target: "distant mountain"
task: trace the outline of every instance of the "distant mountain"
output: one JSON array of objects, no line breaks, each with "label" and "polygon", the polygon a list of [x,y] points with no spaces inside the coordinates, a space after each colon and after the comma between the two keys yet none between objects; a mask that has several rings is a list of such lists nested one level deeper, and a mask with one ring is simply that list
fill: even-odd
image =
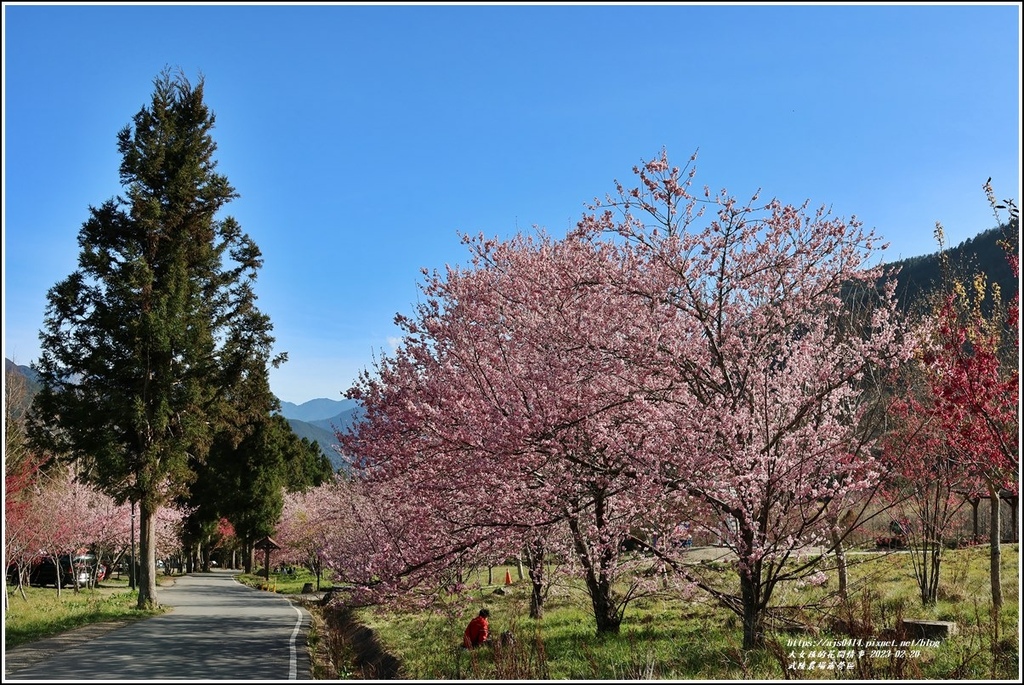
[{"label": "distant mountain", "polygon": [[352,409],[359,404],[354,400],[333,400],[325,398],[321,398],[308,401],[298,405],[289,402],[281,401],[281,415],[288,419],[295,419],[307,422],[314,422],[333,418],[344,412]]},{"label": "distant mountain", "polygon": [[335,430],[339,430],[344,431],[350,427],[363,416],[363,407],[356,405],[342,412],[335,416],[329,418],[308,422],[313,425],[329,431],[333,434]]},{"label": "distant mountain", "polygon": [[[29,366],[17,365],[10,360],[5,358],[5,400],[10,399],[14,403],[11,414],[13,418],[20,418],[27,410],[31,403],[34,396],[41,387],[37,374]],[[6,378],[14,377],[24,382],[24,391],[19,398],[18,392],[13,384],[8,384]]]},{"label": "distant mountain", "polygon": [[[287,419],[294,433],[300,438],[306,438],[318,444],[323,452],[330,460],[335,471],[342,468],[347,469],[348,465],[340,453],[340,446],[335,436],[332,426],[337,425],[341,430],[350,425],[360,410],[358,403],[352,400],[336,401],[325,399],[318,399],[299,405],[282,402],[282,414]],[[40,386],[37,374],[28,366],[17,365],[5,358],[5,368],[8,378],[14,377],[24,381],[25,385],[24,397],[18,399],[17,406],[13,409],[12,416],[17,419],[27,410]],[[295,415],[311,417],[317,425],[292,417]],[[5,382],[5,387],[14,388],[13,384]]]},{"label": "distant mountain", "polygon": [[348,465],[341,455],[340,446],[335,434],[335,430],[344,431],[362,416],[362,407],[354,400],[334,400],[318,398],[299,405],[281,400],[281,415],[287,419],[293,430],[300,438],[305,437],[319,445],[323,453],[329,457],[336,472],[340,468],[348,469]]},{"label": "distant mountain", "polygon": [[333,431],[296,419],[287,419],[292,430],[300,439],[305,438],[318,444],[321,450],[330,460],[334,471],[343,470],[348,470],[349,466],[340,451],[340,446]]},{"label": "distant mountain", "polygon": [[306,422],[295,419],[288,419],[294,431],[302,437],[302,430],[310,433],[310,439],[314,439],[320,445],[321,449],[331,460],[336,472],[340,468],[348,469],[348,463],[342,455],[340,445],[336,437],[336,431],[344,432],[363,416],[363,410],[361,406],[357,405],[329,418]]},{"label": "distant mountain", "polygon": [[39,380],[38,375],[31,367],[23,365],[18,365],[10,360],[5,358],[5,371],[7,372],[14,371],[21,375],[27,381],[34,391],[39,389]]}]

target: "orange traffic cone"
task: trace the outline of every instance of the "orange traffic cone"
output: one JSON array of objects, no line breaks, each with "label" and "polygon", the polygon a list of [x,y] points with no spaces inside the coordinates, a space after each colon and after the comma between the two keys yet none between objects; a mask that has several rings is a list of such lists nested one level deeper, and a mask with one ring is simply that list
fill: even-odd
[{"label": "orange traffic cone", "polygon": [[512,585],[512,580],[511,575],[509,570],[506,570],[505,579],[505,585]]}]

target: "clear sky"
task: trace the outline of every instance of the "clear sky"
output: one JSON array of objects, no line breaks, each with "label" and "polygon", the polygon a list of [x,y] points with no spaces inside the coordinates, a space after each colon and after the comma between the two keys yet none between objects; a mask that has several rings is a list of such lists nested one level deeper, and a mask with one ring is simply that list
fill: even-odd
[{"label": "clear sky", "polygon": [[757,189],[786,202],[830,205],[839,217],[855,216],[891,242],[885,261],[934,252],[933,228],[941,221],[952,246],[997,224],[981,187],[990,176],[998,197],[1020,199],[1021,12],[1019,3],[878,5],[582,4],[226,4],[63,5],[4,3],[3,114],[3,344],[5,357],[26,366],[37,358],[47,290],[76,269],[77,235],[88,209],[120,193],[116,135],[149,100],[154,79],[165,66],[180,67],[193,82],[204,75],[206,100],[215,114],[219,167],[241,196],[226,207],[265,254],[257,288],[260,306],[272,319],[278,349],[291,359],[271,375],[272,390],[283,400],[340,399],[358,373],[395,340],[394,314],[413,313],[424,269],[466,262],[459,232],[505,237],[536,225],[560,236],[585,212],[585,203],[613,191],[615,179],[632,183],[631,167],[665,149],[679,166],[699,148],[696,182],[746,199]]}]

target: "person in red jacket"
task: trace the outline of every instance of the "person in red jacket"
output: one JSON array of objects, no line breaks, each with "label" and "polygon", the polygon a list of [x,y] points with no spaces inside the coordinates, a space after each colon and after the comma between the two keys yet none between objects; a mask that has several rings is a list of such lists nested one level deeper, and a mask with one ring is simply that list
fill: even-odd
[{"label": "person in red jacket", "polygon": [[489,614],[489,610],[485,608],[480,610],[478,616],[472,619],[465,631],[464,636],[463,646],[468,649],[477,647],[489,642],[489,626],[488,622]]}]

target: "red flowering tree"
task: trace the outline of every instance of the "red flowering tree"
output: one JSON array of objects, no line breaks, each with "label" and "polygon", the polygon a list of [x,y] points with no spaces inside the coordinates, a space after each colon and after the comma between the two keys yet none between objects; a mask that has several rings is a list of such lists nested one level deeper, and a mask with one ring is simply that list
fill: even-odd
[{"label": "red flowering tree", "polygon": [[[971,492],[976,485],[974,475],[959,457],[958,451],[949,443],[937,414],[937,406],[926,382],[920,380],[920,373],[928,374],[928,369],[921,364],[922,354],[911,364],[901,380],[907,387],[906,394],[893,398],[889,407],[891,419],[895,427],[884,439],[884,460],[889,469],[885,479],[885,489],[895,515],[890,526],[895,541],[905,542],[908,547],[922,603],[927,606],[936,603],[943,552],[951,527],[956,524],[956,516],[965,505],[964,492]],[[925,386],[923,393],[918,390],[922,382]]]},{"label": "red flowering tree", "polygon": [[3,455],[5,483],[4,488],[5,503],[4,526],[4,557],[8,565],[15,564],[20,582],[31,559],[38,552],[33,552],[34,519],[31,515],[33,495],[40,477],[40,468],[48,461],[44,454],[29,449],[25,440],[23,416],[23,408],[29,401],[25,376],[8,366],[5,370],[4,395],[4,416],[5,442]]},{"label": "red flowering tree", "polygon": [[55,563],[60,555],[83,553],[92,550],[102,551],[114,535],[120,520],[127,522],[127,509],[120,511],[106,495],[76,479],[73,467],[58,465],[41,474],[20,500],[22,508],[15,520],[22,533],[15,558],[24,566],[41,556],[51,557]]},{"label": "red flowering tree", "polygon": [[34,515],[35,496],[40,476],[40,469],[45,459],[27,451],[19,459],[8,461],[5,452],[5,480],[4,493],[5,497],[4,532],[4,557],[8,566],[15,565],[19,588],[30,563],[38,553],[37,519]]},{"label": "red flowering tree", "polygon": [[[1001,536],[1000,507],[1003,491],[1017,494],[1019,474],[1019,292],[1013,294],[1004,308],[998,288],[988,289],[984,276],[978,275],[969,286],[954,280],[945,296],[936,318],[932,344],[925,352],[924,362],[927,368],[928,389],[932,404],[929,414],[940,428],[945,440],[961,467],[969,471],[981,484],[990,502],[990,577],[994,612],[998,613],[1003,603],[1001,587]],[[1019,256],[1012,251],[1019,231],[1019,213],[1013,201],[995,202],[990,185],[986,183],[985,189],[999,219],[999,209],[1009,209],[1007,231],[1010,237],[1004,244],[1013,273],[1019,275]],[[983,304],[990,297],[990,314],[986,314]]]}]

